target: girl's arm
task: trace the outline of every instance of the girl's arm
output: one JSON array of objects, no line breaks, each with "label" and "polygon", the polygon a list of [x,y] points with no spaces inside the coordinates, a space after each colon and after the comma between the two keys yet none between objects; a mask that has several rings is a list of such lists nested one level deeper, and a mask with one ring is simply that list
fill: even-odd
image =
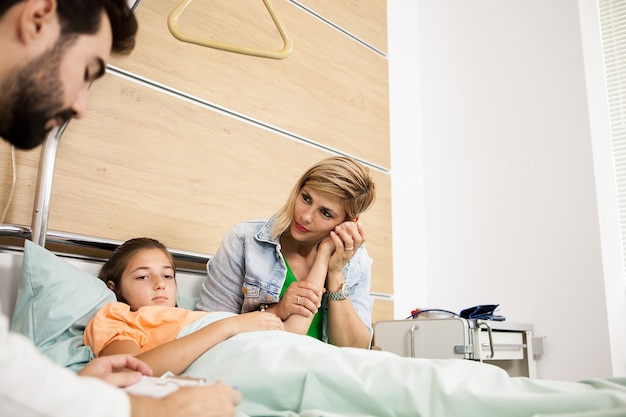
[{"label": "girl's arm", "polygon": [[201,355],[217,344],[235,335],[243,332],[261,330],[280,330],[284,328],[281,320],[273,314],[264,312],[253,312],[225,318],[210,324],[186,336],[163,344],[144,353],[140,353],[139,345],[135,341],[125,340],[113,341],[101,351],[100,356],[124,353],[134,354],[139,359],[145,362],[152,368],[154,375],[160,376],[169,371],[177,375],[181,373],[194,361]]},{"label": "girl's arm", "polygon": [[[305,280],[292,283],[283,296],[282,301],[288,303],[295,303],[294,308],[298,309],[299,313],[291,314],[283,321],[285,330],[295,333],[302,334],[307,334],[312,322],[314,315],[313,308],[316,313],[320,305],[327,273],[329,260],[334,248],[330,240],[326,240],[321,243],[314,263]],[[298,299],[297,292],[304,294],[306,293],[311,295],[300,297],[300,305],[297,304]],[[269,309],[271,313],[273,308],[279,308],[280,306],[276,304]],[[317,303],[311,300],[320,300]]]},{"label": "girl's arm", "polygon": [[[325,287],[327,291],[336,292],[346,282],[343,272],[346,265],[366,239],[366,234],[362,223],[354,221],[346,221],[338,226],[330,233],[330,237],[320,243],[315,261],[306,279],[294,283],[287,289],[280,302],[271,306],[267,311],[274,312],[284,320],[285,330],[306,335],[319,305],[312,304],[312,299],[320,299]],[[328,331],[329,343],[339,346],[344,346],[368,348],[371,340],[370,330],[358,315],[350,298],[343,300],[329,300],[328,323]],[[316,291],[317,298],[305,295],[308,291]],[[298,294],[301,294],[301,305],[297,304]]]}]

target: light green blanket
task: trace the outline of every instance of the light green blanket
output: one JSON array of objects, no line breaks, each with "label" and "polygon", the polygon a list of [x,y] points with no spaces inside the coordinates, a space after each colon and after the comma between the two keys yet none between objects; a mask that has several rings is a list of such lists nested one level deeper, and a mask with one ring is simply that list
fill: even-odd
[{"label": "light green blanket", "polygon": [[511,377],[503,370],[495,366],[462,359],[440,360],[405,358],[386,352],[334,347],[307,336],[277,331],[260,331],[237,335],[219,344],[204,354],[187,369],[183,374],[212,381],[221,380],[241,390],[244,400],[238,409],[238,416],[323,417],[369,416],[386,417],[455,417],[527,417],[534,416],[593,417],[626,416],[626,379],[597,379],[575,383]]}]

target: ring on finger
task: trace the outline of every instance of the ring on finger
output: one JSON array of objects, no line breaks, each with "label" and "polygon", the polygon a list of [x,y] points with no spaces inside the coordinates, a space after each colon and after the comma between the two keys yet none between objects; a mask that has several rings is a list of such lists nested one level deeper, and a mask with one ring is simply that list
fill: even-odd
[{"label": "ring on finger", "polygon": [[354,246],[345,248],[346,251],[351,251],[355,248],[353,247]]},{"label": "ring on finger", "polygon": [[298,296],[297,299],[297,305],[298,305],[302,304],[300,303],[301,301],[301,296]]}]

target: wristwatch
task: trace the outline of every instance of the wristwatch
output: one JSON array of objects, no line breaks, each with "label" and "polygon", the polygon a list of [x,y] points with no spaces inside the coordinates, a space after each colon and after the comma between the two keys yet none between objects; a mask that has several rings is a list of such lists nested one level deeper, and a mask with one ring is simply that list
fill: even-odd
[{"label": "wristwatch", "polygon": [[343,300],[349,297],[350,295],[350,287],[344,282],[338,292],[328,292],[327,294],[328,300]]}]

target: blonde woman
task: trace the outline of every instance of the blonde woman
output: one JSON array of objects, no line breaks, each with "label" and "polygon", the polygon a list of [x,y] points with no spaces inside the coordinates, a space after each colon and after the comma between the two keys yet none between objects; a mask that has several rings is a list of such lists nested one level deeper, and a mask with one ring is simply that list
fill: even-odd
[{"label": "blonde woman", "polygon": [[370,296],[371,260],[364,245],[366,232],[358,217],[371,206],[375,199],[375,186],[368,168],[350,157],[330,157],[319,162],[306,171],[296,183],[285,205],[270,219],[242,222],[233,227],[225,237],[220,247],[207,264],[207,278],[203,284],[201,298],[197,308],[206,311],[224,311],[238,313],[265,310],[273,313],[282,319],[286,330],[311,336],[334,345],[369,348],[372,336],[371,317],[372,300]]}]

